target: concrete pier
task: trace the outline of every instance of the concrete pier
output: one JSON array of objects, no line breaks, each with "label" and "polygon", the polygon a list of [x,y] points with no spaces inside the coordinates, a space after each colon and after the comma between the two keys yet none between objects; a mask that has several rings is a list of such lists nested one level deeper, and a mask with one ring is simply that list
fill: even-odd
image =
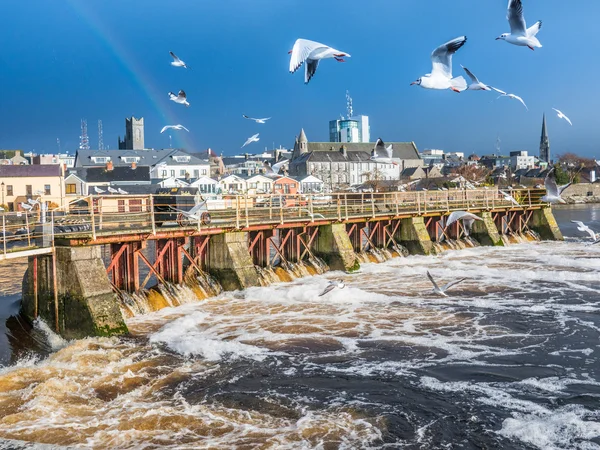
[{"label": "concrete pier", "polygon": [[481,244],[487,246],[503,246],[504,244],[502,239],[490,212],[482,212],[480,216],[484,221],[474,221],[471,232],[471,236]]},{"label": "concrete pier", "polygon": [[228,291],[248,288],[254,286],[260,286],[259,275],[253,263],[252,257],[248,250],[248,232],[229,232],[216,235],[211,238],[208,266],[209,273],[219,281],[224,290]]},{"label": "concrete pier", "polygon": [[[58,332],[68,340],[90,336],[105,336],[125,334],[128,330],[121,313],[117,297],[113,291],[107,276],[105,267],[101,257],[101,249],[98,245],[87,247],[55,247],[56,273],[56,284],[54,280],[53,255],[29,257],[29,266],[24,277],[23,286],[22,312],[32,321],[36,313],[51,326],[58,324]],[[56,298],[54,294],[54,284],[57,288]],[[37,280],[34,281],[34,270],[37,274]]]},{"label": "concrete pier", "polygon": [[425,225],[423,217],[412,217],[403,219],[400,226],[400,243],[409,250],[410,254],[427,255],[434,253],[433,245]]},{"label": "concrete pier", "polygon": [[546,207],[541,209],[533,211],[530,227],[533,231],[537,232],[542,240],[551,240],[562,241],[564,238],[560,230],[550,207]]},{"label": "concrete pier", "polygon": [[340,270],[350,272],[358,270],[360,265],[355,253],[351,242],[346,231],[344,224],[338,223],[320,226],[316,246],[315,252],[317,256],[321,257],[332,270]]}]

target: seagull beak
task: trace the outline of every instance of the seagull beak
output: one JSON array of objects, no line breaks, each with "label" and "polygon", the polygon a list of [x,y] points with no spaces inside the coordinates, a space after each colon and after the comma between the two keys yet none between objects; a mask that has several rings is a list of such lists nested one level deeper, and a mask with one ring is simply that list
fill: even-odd
[{"label": "seagull beak", "polygon": [[415,81],[410,83],[411,86],[417,84],[417,82]]},{"label": "seagull beak", "polygon": [[293,50],[289,50],[291,51],[288,51],[288,54],[291,54]]},{"label": "seagull beak", "polygon": [[495,40],[499,40],[502,38],[498,37],[496,38],[495,39]]}]

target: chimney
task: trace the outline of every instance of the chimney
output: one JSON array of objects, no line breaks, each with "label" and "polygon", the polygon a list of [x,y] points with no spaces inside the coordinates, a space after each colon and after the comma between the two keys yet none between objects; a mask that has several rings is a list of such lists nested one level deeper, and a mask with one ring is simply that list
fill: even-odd
[{"label": "chimney", "polygon": [[113,163],[112,161],[108,161],[106,165],[106,171],[112,171],[113,169]]},{"label": "chimney", "polygon": [[341,149],[341,151],[344,157],[347,158],[347,149],[345,145],[343,145]]},{"label": "chimney", "polygon": [[134,170],[137,168],[137,164],[136,162],[132,162],[131,165],[131,169]]}]

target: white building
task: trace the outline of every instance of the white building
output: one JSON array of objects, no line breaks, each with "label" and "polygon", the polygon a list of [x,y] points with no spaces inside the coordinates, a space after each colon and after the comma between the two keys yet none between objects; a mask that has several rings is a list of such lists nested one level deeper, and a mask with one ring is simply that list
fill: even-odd
[{"label": "white building", "polygon": [[366,143],[370,142],[370,133],[369,120],[368,116],[361,115],[346,119],[333,120],[329,122],[329,128],[330,142],[351,143]]},{"label": "white building", "polygon": [[301,193],[306,194],[318,193],[322,193],[324,186],[324,182],[315,176],[310,175],[300,179],[300,185]]},{"label": "white building", "polygon": [[359,142],[366,143],[370,142],[370,132],[369,117],[364,115],[358,115],[350,118],[350,119],[358,122],[359,136]]},{"label": "white building", "polygon": [[528,151],[515,151],[510,153],[510,165],[511,169],[515,170],[524,169],[531,169],[535,167],[535,156],[528,156]]},{"label": "white building", "polygon": [[261,194],[267,194],[272,192],[274,180],[265,176],[259,174],[251,177],[246,180],[246,184],[247,188],[246,193],[250,195]]},{"label": "white building", "polygon": [[220,194],[219,187],[219,182],[211,177],[206,176],[202,176],[190,184],[190,187],[194,187],[198,188],[201,194]]}]

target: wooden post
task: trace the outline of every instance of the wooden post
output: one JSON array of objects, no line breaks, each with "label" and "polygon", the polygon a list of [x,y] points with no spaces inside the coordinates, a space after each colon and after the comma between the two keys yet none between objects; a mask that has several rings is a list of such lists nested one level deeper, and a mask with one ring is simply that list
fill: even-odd
[{"label": "wooden post", "polygon": [[53,247],[52,256],[53,282],[54,303],[55,315],[55,329],[57,333],[60,331],[59,326],[59,315],[58,292],[58,283],[57,279],[56,258],[56,253]]},{"label": "wooden post", "polygon": [[3,211],[2,216],[2,228],[3,236],[2,234],[3,242],[3,251],[6,256],[6,240],[7,242],[6,233],[6,227],[5,218],[5,214]]},{"label": "wooden post", "polygon": [[283,197],[281,193],[279,196],[279,200],[280,218],[280,223],[282,224],[284,223],[283,214]]},{"label": "wooden post", "polygon": [[[156,231],[155,216],[154,212],[153,195],[149,195],[149,198],[148,203],[150,207],[150,217],[152,230],[152,234],[156,236]],[[135,257],[136,262],[137,261],[137,257]]]},{"label": "wooden post", "polygon": [[26,223],[27,237],[28,243],[28,247],[31,247],[31,239],[30,235],[31,231],[29,228],[28,214],[26,211],[25,215]]},{"label": "wooden post", "polygon": [[371,192],[371,200],[372,214],[372,218],[375,218],[375,207],[374,198],[374,194],[375,193]]},{"label": "wooden post", "polygon": [[94,207],[94,199],[92,194],[90,197],[90,200],[91,216],[92,240],[96,240],[95,220]]},{"label": "wooden post", "polygon": [[240,214],[239,195],[236,195],[236,229],[239,229],[240,227]]},{"label": "wooden post", "polygon": [[38,261],[37,256],[33,256],[33,278],[34,300],[34,319],[37,319],[38,315]]},{"label": "wooden post", "polygon": [[249,227],[248,209],[248,196],[246,193],[244,197],[245,205],[245,215],[246,221],[245,219],[246,225],[246,227]]}]

